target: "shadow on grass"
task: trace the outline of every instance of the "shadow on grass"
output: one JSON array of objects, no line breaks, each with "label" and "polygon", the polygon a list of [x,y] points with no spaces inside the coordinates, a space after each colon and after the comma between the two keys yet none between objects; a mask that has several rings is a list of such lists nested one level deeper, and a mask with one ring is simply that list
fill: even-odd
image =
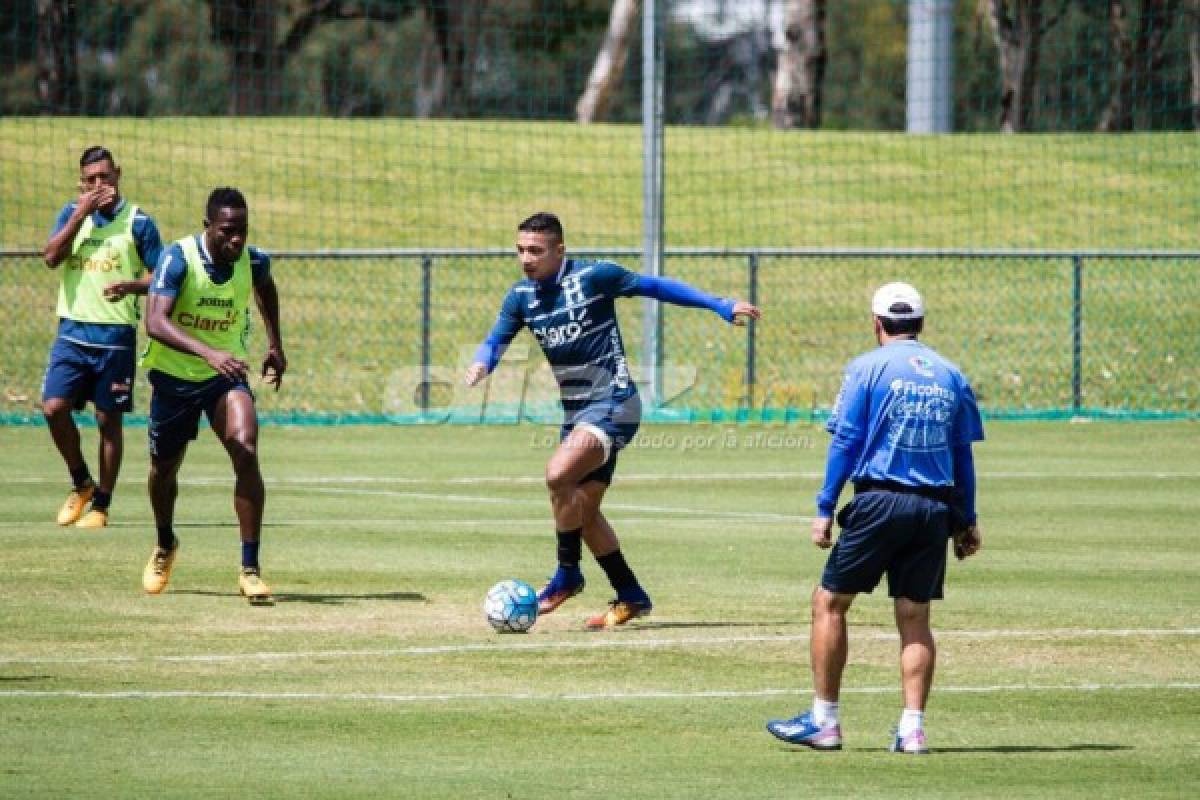
[{"label": "shadow on grass", "polygon": [[[780,621],[739,622],[721,621],[671,621],[635,620],[625,629],[632,630],[639,630],[692,629],[713,628],[717,629],[728,628],[793,628],[797,626],[797,621],[784,622]],[[807,630],[808,623],[806,619],[803,624]]]},{"label": "shadow on grass", "polygon": [[1012,754],[1092,751],[1099,752],[1127,751],[1135,749],[1131,746],[1125,745],[1090,743],[1076,743],[1065,745],[1002,745],[967,747],[937,747],[931,748],[934,754],[968,753],[989,753]]},{"label": "shadow on grass", "polygon": [[[273,604],[294,603],[304,603],[328,605],[343,605],[349,602],[363,600],[386,600],[402,602],[426,602],[426,597],[418,592],[378,592],[376,593],[280,593],[273,595]],[[217,597],[240,597],[239,593],[231,591],[191,590],[174,590],[172,594]],[[260,604],[263,605],[272,605],[272,603]]]}]

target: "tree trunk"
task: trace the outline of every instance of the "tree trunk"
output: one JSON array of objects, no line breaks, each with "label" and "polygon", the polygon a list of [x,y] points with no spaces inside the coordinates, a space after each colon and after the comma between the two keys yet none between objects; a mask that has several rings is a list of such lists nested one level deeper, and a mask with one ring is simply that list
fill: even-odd
[{"label": "tree trunk", "polygon": [[415,96],[415,113],[418,118],[430,118],[446,105],[446,73],[435,33],[432,26],[427,26],[423,39],[422,48],[419,58],[417,70],[417,84]]},{"label": "tree trunk", "polygon": [[637,0],[614,0],[604,41],[599,51],[588,79],[586,89],[576,105],[576,117],[578,122],[586,124],[602,120],[608,113],[613,95],[617,91],[624,73],[631,41],[638,17],[639,7]]},{"label": "tree trunk", "polygon": [[230,67],[230,85],[229,114],[233,116],[250,116],[275,113],[280,107],[280,74],[282,63],[277,43],[278,0],[208,0],[213,37],[226,48]]},{"label": "tree trunk", "polygon": [[784,13],[784,29],[787,45],[779,54],[772,98],[772,117],[775,128],[788,129],[797,127],[816,128],[820,123],[822,91],[827,55],[825,36],[825,0],[788,0]]},{"label": "tree trunk", "polygon": [[1189,12],[1190,19],[1189,32],[1189,50],[1191,70],[1191,84],[1192,118],[1194,129],[1200,132],[1200,0],[1191,0]]},{"label": "tree trunk", "polygon": [[1109,0],[1110,33],[1114,52],[1114,66],[1109,100],[1098,125],[1098,130],[1105,132],[1131,131],[1134,127],[1133,111],[1135,88],[1147,86],[1149,80],[1162,64],[1164,39],[1173,22],[1174,4],[1171,0],[1142,0],[1138,16],[1136,36],[1131,29],[1129,16],[1122,0]]},{"label": "tree trunk", "polygon": [[1036,74],[1040,53],[1040,42],[1045,29],[1043,25],[1042,0],[1013,0],[1011,14],[1007,0],[985,0],[993,37],[999,53],[1002,88],[1000,130],[1005,133],[1017,133],[1028,129],[1036,83]]},{"label": "tree trunk", "polygon": [[37,0],[36,7],[38,23],[36,44],[37,62],[37,92],[43,113],[73,115],[82,112],[82,97],[76,53],[77,32],[74,0]]},{"label": "tree trunk", "polygon": [[1132,105],[1133,83],[1135,71],[1133,38],[1129,29],[1129,21],[1122,0],[1109,0],[1109,15],[1110,36],[1114,57],[1113,73],[1109,101],[1101,116],[1098,129],[1106,132],[1127,131],[1132,129]]},{"label": "tree trunk", "polygon": [[488,0],[423,0],[428,32],[420,56],[416,97],[416,112],[419,117],[466,115],[470,109],[471,73],[475,66],[483,13]]}]

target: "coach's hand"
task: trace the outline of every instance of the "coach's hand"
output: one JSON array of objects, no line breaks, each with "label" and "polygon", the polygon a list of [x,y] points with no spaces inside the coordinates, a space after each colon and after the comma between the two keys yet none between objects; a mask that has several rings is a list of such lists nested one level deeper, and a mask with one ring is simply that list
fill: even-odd
[{"label": "coach's hand", "polygon": [[977,553],[982,546],[982,538],[978,523],[970,525],[954,535],[954,554],[960,561]]},{"label": "coach's hand", "polygon": [[811,536],[813,542],[818,548],[827,549],[831,547],[832,543],[832,527],[833,521],[831,517],[823,517],[819,516],[813,519]]},{"label": "coach's hand", "polygon": [[467,370],[464,376],[464,382],[469,387],[475,387],[487,374],[487,368],[485,364],[478,362],[474,362]]}]

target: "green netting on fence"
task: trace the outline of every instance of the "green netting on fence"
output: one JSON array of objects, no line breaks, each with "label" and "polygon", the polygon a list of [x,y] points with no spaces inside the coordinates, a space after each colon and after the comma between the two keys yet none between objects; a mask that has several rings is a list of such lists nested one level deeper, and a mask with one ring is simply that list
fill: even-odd
[{"label": "green netting on fence", "polygon": [[[1196,258],[1135,258],[1129,251],[1195,251],[1200,204],[1200,0],[1087,3],[923,0],[659,0],[663,113],[664,271],[718,293],[755,294],[767,314],[752,340],[697,311],[664,310],[664,419],[812,418],[830,403],[845,360],[871,344],[864,313],[871,288],[890,279],[908,279],[927,293],[931,310],[927,339],[964,366],[991,415],[1196,415]],[[508,250],[517,221],[535,210],[553,210],[565,220],[569,248],[639,250],[643,242],[643,3],[620,0],[153,0],[125,3],[17,0],[0,9],[0,249],[40,251],[59,210],[76,196],[79,153],[93,143],[110,146],[123,170],[122,192],[151,213],[168,241],[198,231],[207,192],[219,184],[241,187],[251,204],[251,241],[273,252],[383,248],[482,250],[474,255],[356,259],[280,258],[276,263],[291,372],[283,392],[260,395],[264,415],[281,420],[422,420],[454,407],[453,419],[502,419],[529,405],[495,382],[483,413],[460,392],[455,371],[486,331],[506,286],[519,275]],[[35,256],[7,256],[0,263],[0,292],[10,316],[0,331],[0,420],[36,419],[40,377],[53,331],[54,279]],[[642,306],[632,301],[621,306],[627,343],[635,361],[642,361]],[[886,255],[904,248],[1006,251],[989,258]],[[784,255],[768,248],[878,249],[872,256]],[[906,134],[945,101],[945,135]],[[1017,257],[1016,250],[1059,251],[1054,258]],[[942,51],[921,37],[947,34]],[[622,255],[626,267],[642,269],[640,256]]]},{"label": "green netting on fence", "polygon": [[[921,287],[929,307],[925,340],[968,370],[984,409],[996,416],[1044,418],[1075,414],[1137,417],[1200,416],[1200,282],[1194,281],[1200,254],[1170,258],[1104,254],[948,255],[897,253],[821,254],[774,250],[667,253],[666,272],[724,295],[756,296],[769,315],[750,332],[731,328],[709,313],[669,307],[663,315],[663,405],[652,418],[672,421],[819,418],[835,396],[845,361],[873,344],[868,310],[871,291],[881,282],[901,277]],[[500,422],[555,419],[553,382],[531,336],[519,337],[486,391],[466,389],[460,378],[478,342],[486,333],[505,289],[519,273],[514,257],[494,251],[449,255],[429,253],[366,258],[276,257],[275,274],[283,300],[284,331],[291,362],[284,391],[259,393],[260,410],[278,421]],[[55,325],[43,309],[53,297],[55,275],[31,256],[5,259],[0,300],[20,312],[5,329],[0,420],[36,420],[39,381]],[[646,384],[648,373],[638,356],[642,342],[642,302],[628,299],[618,305],[635,373]],[[261,329],[256,326],[250,351],[263,352]],[[136,408],[146,408],[147,386],[141,385]],[[635,270],[635,258],[613,256]]]}]

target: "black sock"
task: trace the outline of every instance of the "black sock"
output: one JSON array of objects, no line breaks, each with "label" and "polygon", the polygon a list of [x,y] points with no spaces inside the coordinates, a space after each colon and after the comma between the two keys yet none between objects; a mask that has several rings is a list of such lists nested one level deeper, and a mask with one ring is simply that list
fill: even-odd
[{"label": "black sock", "polygon": [[72,482],[75,489],[80,489],[93,482],[90,472],[86,462],[79,467],[69,471]]},{"label": "black sock", "polygon": [[259,553],[260,541],[248,542],[242,541],[242,565],[243,569],[250,569],[259,570]]},{"label": "black sock", "polygon": [[578,567],[581,557],[582,527],[567,531],[557,531],[557,557],[560,564],[569,567]]},{"label": "black sock", "polygon": [[637,579],[625,560],[619,549],[604,556],[597,557],[597,561],[605,572],[611,585],[618,593],[625,589],[631,588],[638,585]]},{"label": "black sock", "polygon": [[111,502],[111,493],[97,489],[93,496],[91,507],[94,510],[107,510]]},{"label": "black sock", "polygon": [[173,532],[173,526],[168,525],[166,526],[157,526],[157,532],[158,546],[166,550],[170,550],[174,548],[177,542],[176,538]]}]

